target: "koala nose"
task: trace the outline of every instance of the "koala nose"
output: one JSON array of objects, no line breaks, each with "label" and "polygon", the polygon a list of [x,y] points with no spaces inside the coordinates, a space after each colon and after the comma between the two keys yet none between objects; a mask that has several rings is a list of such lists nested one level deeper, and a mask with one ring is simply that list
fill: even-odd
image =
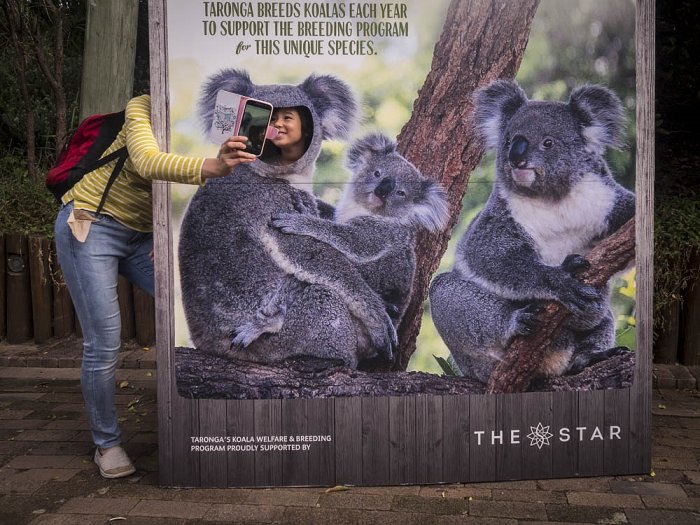
[{"label": "koala nose", "polygon": [[383,178],[374,190],[374,194],[382,198],[386,198],[393,190],[395,187],[395,183],[394,179],[390,177]]},{"label": "koala nose", "polygon": [[529,143],[523,136],[517,135],[512,140],[511,146],[509,152],[509,160],[514,167],[523,168],[527,165],[527,160],[526,156]]}]

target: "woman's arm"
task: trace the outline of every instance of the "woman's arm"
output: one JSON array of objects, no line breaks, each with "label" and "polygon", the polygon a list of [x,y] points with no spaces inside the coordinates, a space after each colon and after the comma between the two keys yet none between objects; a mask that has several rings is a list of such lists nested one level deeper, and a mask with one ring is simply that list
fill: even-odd
[{"label": "woman's arm", "polygon": [[222,146],[218,158],[191,157],[170,153],[161,152],[151,128],[150,111],[150,96],[144,95],[130,100],[126,109],[125,130],[127,147],[131,161],[139,175],[147,179],[192,184],[202,184],[206,178],[226,176],[237,164],[253,161],[256,157],[243,151],[245,145],[241,140],[245,137],[233,137]]}]

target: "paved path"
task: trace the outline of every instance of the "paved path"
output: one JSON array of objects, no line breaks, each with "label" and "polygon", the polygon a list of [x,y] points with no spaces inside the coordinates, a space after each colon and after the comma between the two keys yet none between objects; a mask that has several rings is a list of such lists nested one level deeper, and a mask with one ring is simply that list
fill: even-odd
[{"label": "paved path", "polygon": [[[653,475],[430,486],[354,488],[330,493],[324,488],[284,489],[167,489],[157,486],[157,425],[155,395],[155,371],[146,359],[143,367],[132,366],[152,350],[128,348],[118,374],[118,399],[126,447],[139,472],[127,480],[102,480],[91,460],[92,448],[81,397],[75,359],[65,347],[63,361],[46,361],[51,368],[30,359],[53,357],[47,347],[24,347],[25,354],[8,352],[7,346],[0,348],[0,412],[0,524],[188,524],[203,523],[358,524],[508,524],[531,523],[671,524],[700,523],[700,392],[688,389],[656,389],[653,404]],[[677,370],[663,368],[671,377]]]}]

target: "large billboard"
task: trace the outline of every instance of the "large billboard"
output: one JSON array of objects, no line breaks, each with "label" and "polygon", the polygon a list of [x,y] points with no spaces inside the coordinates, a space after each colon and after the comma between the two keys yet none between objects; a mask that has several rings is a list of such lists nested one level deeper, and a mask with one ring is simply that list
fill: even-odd
[{"label": "large billboard", "polygon": [[637,193],[648,186],[649,173],[640,173],[640,128],[637,66],[640,62],[639,7],[631,0],[371,2],[229,2],[170,0],[152,4],[151,16],[162,18],[166,33],[152,47],[165,47],[161,92],[168,101],[171,152],[216,157],[222,137],[239,134],[256,159],[237,166],[230,175],[195,186],[167,184],[159,265],[165,261],[167,323],[160,322],[159,373],[161,404],[161,464],[164,484],[214,486],[391,484],[642,472],[648,462],[648,325],[637,304],[637,289],[645,286],[635,267]]}]

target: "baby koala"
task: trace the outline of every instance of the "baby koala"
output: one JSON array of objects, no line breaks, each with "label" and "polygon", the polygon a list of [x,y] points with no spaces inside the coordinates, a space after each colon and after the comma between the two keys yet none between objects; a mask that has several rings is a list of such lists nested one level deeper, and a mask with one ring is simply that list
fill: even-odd
[{"label": "baby koala", "polygon": [[445,227],[448,217],[448,208],[445,191],[438,183],[425,177],[409,162],[396,151],[396,143],[383,134],[373,133],[357,141],[348,152],[346,164],[353,175],[336,209],[333,221],[306,214],[280,213],[272,216],[271,227],[289,235],[269,237],[268,249],[273,260],[289,277],[286,282],[257,313],[254,320],[238,328],[233,338],[232,347],[241,351],[264,334],[276,333],[284,325],[286,308],[299,289],[307,284],[322,285],[341,297],[354,317],[358,343],[357,362],[380,355],[392,359],[391,349],[373,349],[363,329],[363,304],[381,299],[395,327],[400,323],[410,300],[416,266],[415,247],[416,235],[420,226],[434,232]]}]

